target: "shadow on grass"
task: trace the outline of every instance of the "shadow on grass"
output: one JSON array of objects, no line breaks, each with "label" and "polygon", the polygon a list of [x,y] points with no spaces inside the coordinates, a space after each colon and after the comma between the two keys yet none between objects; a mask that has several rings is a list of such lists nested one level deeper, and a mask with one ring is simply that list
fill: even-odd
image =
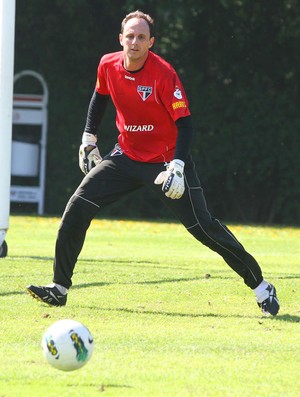
[{"label": "shadow on grass", "polygon": [[[195,281],[210,279],[210,275],[204,275],[202,276],[186,278],[182,277],[180,278],[174,278],[170,279],[170,278],[155,280],[144,281],[116,282],[96,282],[80,284],[76,284],[75,286],[72,286],[72,290],[79,289],[84,289],[92,287],[102,287],[112,285],[151,285],[169,283],[177,283]],[[22,294],[26,292],[26,285],[22,291],[10,291],[0,292],[0,297],[5,296],[18,295]],[[218,276],[214,276],[214,279],[231,279],[235,276],[230,277]]]},{"label": "shadow on grass", "polygon": [[[81,284],[77,284],[77,285],[72,287],[72,289],[82,289],[92,287],[111,285],[146,285],[170,283],[184,282],[197,281],[207,279],[205,275],[200,277],[182,278],[163,279],[157,280],[144,281],[116,282],[98,282]],[[213,277],[216,279],[231,279],[231,277],[223,277],[219,276],[221,277]]]},{"label": "shadow on grass", "polygon": [[[151,261],[143,259],[139,260],[125,259],[114,258],[108,257],[103,258],[85,259],[80,259],[77,263],[94,264],[98,264],[121,265],[125,264],[126,266],[133,267],[144,267],[144,265],[152,265],[152,267],[162,269],[181,269],[186,270],[186,267],[180,266],[163,266],[160,262],[156,261]],[[6,259],[16,259],[29,260],[48,261],[53,262],[53,257],[35,256],[15,256],[11,257],[7,256]]]},{"label": "shadow on grass", "polygon": [[[102,308],[98,309],[101,311],[118,312],[123,312],[131,314],[140,314],[155,315],[159,315],[171,317],[187,317],[191,318],[208,317],[213,317],[217,318],[224,317],[231,317],[229,316],[223,316],[218,314],[212,313],[186,313],[172,312],[156,311],[152,311],[140,309],[140,310],[125,308],[118,308],[114,309],[110,308]],[[238,316],[232,316],[235,317],[240,317]]]},{"label": "shadow on grass", "polygon": [[[203,317],[220,318],[256,318],[259,316],[250,316],[235,314],[237,315],[224,315],[217,313],[184,313],[172,312],[156,311],[152,311],[140,309],[118,308],[96,308],[101,311],[116,312],[123,312],[131,314],[141,314],[158,315],[174,317],[182,317],[199,318]],[[279,315],[275,317],[264,317],[265,320],[282,321],[290,322],[295,323],[300,323],[300,317],[292,315],[286,314],[284,315]],[[88,307],[93,309],[96,307]]]},{"label": "shadow on grass", "polygon": [[48,261],[52,261],[53,263],[53,257],[40,256],[18,255],[14,255],[12,256],[8,255],[7,257],[3,258],[1,258],[1,261],[5,262],[6,259],[9,260],[21,259],[22,260],[28,260],[33,259],[31,260]]},{"label": "shadow on grass", "polygon": [[[84,289],[92,287],[102,287],[112,285],[131,285],[142,284],[140,285],[149,284],[159,284],[163,283],[182,282],[187,282],[191,281],[204,279],[206,277],[197,277],[193,278],[187,278],[171,279],[155,280],[151,281],[131,282],[96,282],[81,284],[77,284],[76,286],[72,286],[72,290],[79,289]],[[20,291],[10,291],[0,292],[0,297],[4,296],[19,295],[26,293],[26,287],[24,287],[24,290]]]},{"label": "shadow on grass", "polygon": [[[230,317],[235,318],[246,318],[244,317],[252,318],[256,318],[259,316],[232,315],[223,315],[216,313],[181,313],[175,312],[153,311],[146,310],[142,309],[116,308],[104,308],[92,306],[86,306],[90,309],[96,309],[101,311],[116,312],[122,312],[132,314],[160,315],[164,316],[177,317],[185,317],[196,318],[205,317],[226,318]],[[300,316],[293,315],[287,314],[280,314],[274,317],[273,316],[267,317],[262,316],[261,318],[264,320],[281,321],[293,323],[300,323]],[[85,288],[93,286],[102,286],[109,285],[117,283],[90,283],[88,284],[78,285],[73,289]],[[0,297],[15,295],[22,295],[26,293],[25,289],[24,291],[9,291],[0,293]],[[200,278],[193,278],[191,279],[185,279],[163,280],[158,280],[158,282],[177,282],[194,280],[198,280]],[[139,284],[143,284],[148,282],[136,283]],[[45,304],[43,304],[48,307],[52,307]]]},{"label": "shadow on grass", "polygon": [[[183,278],[168,279],[156,280],[147,281],[127,282],[96,282],[81,284],[77,284],[76,286],[72,286],[72,290],[79,289],[84,289],[92,287],[102,287],[112,285],[145,285],[169,283],[184,282],[202,280],[206,278],[204,275],[203,277]],[[23,291],[10,291],[0,292],[0,297],[3,296],[18,295],[22,294],[27,291],[25,286]],[[217,277],[222,279],[225,277]]]},{"label": "shadow on grass", "polygon": [[287,314],[283,314],[285,315],[278,315],[272,319],[279,321],[282,321],[295,323],[299,323],[300,321],[300,316],[291,315]]},{"label": "shadow on grass", "polygon": [[[135,260],[127,259],[123,260],[118,258],[104,257],[104,258],[82,259],[79,260],[79,262],[90,263],[107,263],[107,262],[115,264],[116,263],[124,264],[124,263],[129,265],[134,263],[141,264],[159,264],[159,262],[155,261],[144,260],[144,259],[139,260]],[[23,259],[30,260],[49,261],[53,262],[54,258],[53,257],[41,256],[29,256],[15,255],[13,256],[7,256],[6,259]],[[5,258],[0,258],[4,259],[5,261]]]},{"label": "shadow on grass", "polygon": [[[206,260],[200,257],[199,258],[199,265],[195,264],[195,268],[191,268],[190,266],[170,266],[164,265],[160,262],[156,261],[151,261],[142,259],[140,260],[124,259],[108,257],[102,258],[80,258],[77,263],[93,264],[97,263],[101,264],[118,265],[122,265],[124,264],[129,267],[144,267],[144,265],[150,265],[157,269],[168,269],[191,270],[195,269],[199,270],[201,266],[201,262]],[[10,259],[23,259],[30,260],[28,259],[43,261],[49,261],[53,262],[53,257],[39,256],[19,256],[15,255],[10,257],[8,256],[5,258]],[[272,273],[272,279],[276,280],[285,279],[299,279],[300,275],[296,274],[292,274],[288,275],[284,274],[273,275]],[[218,269],[218,273],[227,272],[228,268],[225,263],[223,270],[221,265],[220,269]],[[235,278],[234,272],[232,277],[213,277],[216,278],[222,278],[226,279]],[[146,281],[141,283],[147,283]]]}]

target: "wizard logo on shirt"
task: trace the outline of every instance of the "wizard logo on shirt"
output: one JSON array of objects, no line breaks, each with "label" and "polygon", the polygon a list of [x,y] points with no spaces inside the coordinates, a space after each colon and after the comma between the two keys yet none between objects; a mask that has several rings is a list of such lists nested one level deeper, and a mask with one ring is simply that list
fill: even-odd
[{"label": "wizard logo on shirt", "polygon": [[146,101],[148,97],[152,94],[152,87],[144,86],[140,86],[140,84],[137,88],[137,91],[140,96],[144,102],[145,101]]}]

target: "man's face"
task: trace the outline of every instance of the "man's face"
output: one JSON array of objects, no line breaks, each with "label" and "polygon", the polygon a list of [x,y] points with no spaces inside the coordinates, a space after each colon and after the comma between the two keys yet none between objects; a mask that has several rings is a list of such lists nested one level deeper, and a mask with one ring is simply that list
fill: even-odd
[{"label": "man's face", "polygon": [[148,53],[149,48],[151,48],[154,42],[154,37],[150,38],[150,33],[148,23],[144,19],[138,18],[133,18],[128,20],[124,27],[123,33],[119,37],[120,43],[123,47],[124,55],[129,61],[134,63],[146,60]]}]

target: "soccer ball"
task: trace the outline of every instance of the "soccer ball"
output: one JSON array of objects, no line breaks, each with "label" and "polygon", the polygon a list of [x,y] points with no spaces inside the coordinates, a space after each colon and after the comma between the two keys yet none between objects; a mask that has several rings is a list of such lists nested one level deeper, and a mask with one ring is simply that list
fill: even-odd
[{"label": "soccer ball", "polygon": [[78,369],[85,365],[91,357],[94,346],[93,338],[88,329],[82,323],[68,319],[64,319],[56,322],[49,327],[42,338],[42,345],[43,353],[48,362],[55,368],[65,371],[70,371]]}]

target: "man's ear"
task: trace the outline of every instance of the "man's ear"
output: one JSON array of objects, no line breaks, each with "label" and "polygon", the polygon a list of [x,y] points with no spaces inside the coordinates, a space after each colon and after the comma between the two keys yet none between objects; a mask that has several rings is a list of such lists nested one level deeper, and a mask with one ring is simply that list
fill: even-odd
[{"label": "man's ear", "polygon": [[121,46],[123,46],[123,36],[120,32],[119,37],[119,41]]},{"label": "man's ear", "polygon": [[149,48],[151,48],[154,44],[155,38],[153,37],[151,37],[150,40]]}]

